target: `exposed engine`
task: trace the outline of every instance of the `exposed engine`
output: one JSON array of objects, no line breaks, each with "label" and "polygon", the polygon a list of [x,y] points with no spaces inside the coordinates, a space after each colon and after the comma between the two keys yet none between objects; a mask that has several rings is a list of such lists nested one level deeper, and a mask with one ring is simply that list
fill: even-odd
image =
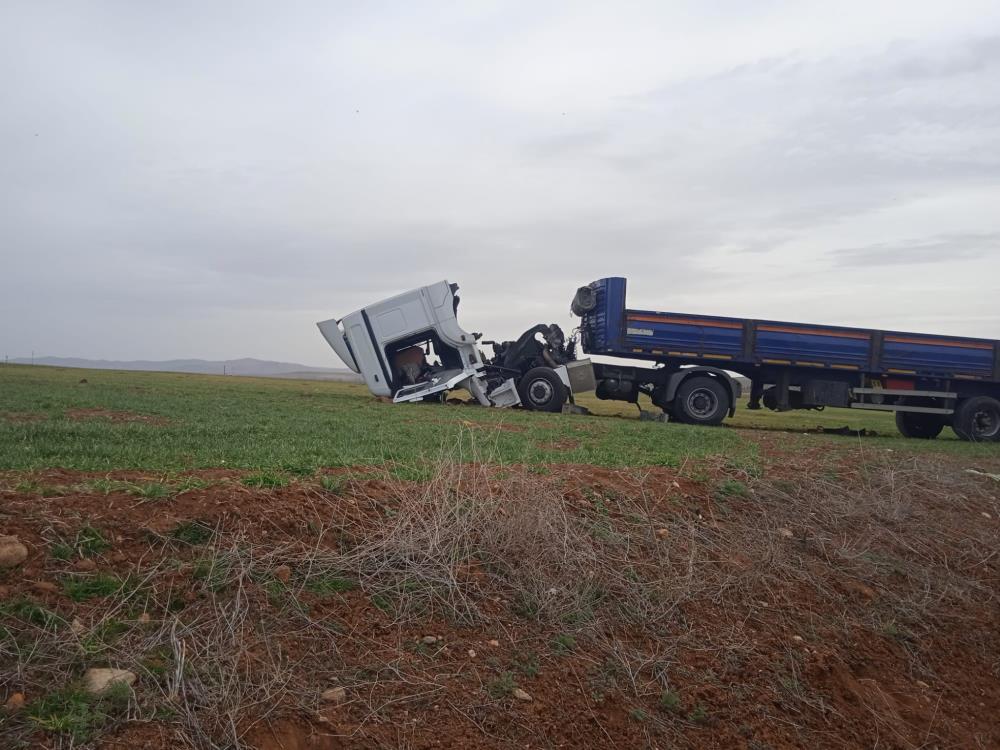
[{"label": "exposed engine", "polygon": [[547,367],[554,368],[575,360],[576,341],[571,340],[567,343],[565,334],[557,324],[539,324],[524,332],[516,341],[495,342],[491,341],[482,342],[493,347],[494,357],[488,362],[492,365],[523,374],[536,367]]}]

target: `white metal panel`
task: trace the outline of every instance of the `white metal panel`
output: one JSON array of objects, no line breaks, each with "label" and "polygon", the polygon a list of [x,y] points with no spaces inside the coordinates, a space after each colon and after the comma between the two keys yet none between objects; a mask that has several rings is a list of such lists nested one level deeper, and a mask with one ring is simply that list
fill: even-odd
[{"label": "white metal panel", "polygon": [[344,332],[340,326],[340,322],[334,318],[317,324],[323,336],[341,359],[351,370],[357,373],[359,372],[359,367],[351,352],[346,340]]},{"label": "white metal panel", "polygon": [[344,320],[347,339],[350,343],[360,370],[370,391],[376,395],[387,396],[391,395],[391,389],[386,381],[381,362],[375,350],[362,317],[360,313],[353,313]]}]

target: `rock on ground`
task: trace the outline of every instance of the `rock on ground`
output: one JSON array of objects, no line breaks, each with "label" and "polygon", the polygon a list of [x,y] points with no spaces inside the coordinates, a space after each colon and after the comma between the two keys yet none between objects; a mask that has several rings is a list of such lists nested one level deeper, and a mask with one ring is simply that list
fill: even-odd
[{"label": "rock on ground", "polygon": [[0,536],[0,569],[5,568],[13,568],[23,563],[28,558],[28,551],[26,546],[15,536]]},{"label": "rock on ground", "polygon": [[14,712],[19,710],[25,705],[25,697],[23,693],[19,692],[12,693],[5,703],[5,709],[9,712]]},{"label": "rock on ground", "polygon": [[85,673],[83,677],[85,688],[90,694],[101,694],[114,684],[125,684],[130,686],[136,681],[136,676],[132,671],[110,668],[90,668]]}]

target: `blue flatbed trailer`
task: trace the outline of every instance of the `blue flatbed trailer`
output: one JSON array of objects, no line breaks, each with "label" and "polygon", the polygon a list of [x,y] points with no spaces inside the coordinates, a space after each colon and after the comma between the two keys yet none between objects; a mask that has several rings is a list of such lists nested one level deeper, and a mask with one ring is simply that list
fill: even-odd
[{"label": "blue flatbed trailer", "polygon": [[910,437],[933,438],[950,425],[961,439],[980,441],[1000,441],[1000,341],[996,340],[634,309],[626,308],[626,279],[618,277],[600,279],[579,290],[571,307],[581,318],[581,346],[587,354],[646,361],[655,367],[595,363],[598,397],[637,403],[639,393],[645,393],[674,420],[715,425],[734,412],[740,389],[727,373],[736,372],[752,381],[748,408],[780,410],[837,407],[893,411],[900,431]]}]

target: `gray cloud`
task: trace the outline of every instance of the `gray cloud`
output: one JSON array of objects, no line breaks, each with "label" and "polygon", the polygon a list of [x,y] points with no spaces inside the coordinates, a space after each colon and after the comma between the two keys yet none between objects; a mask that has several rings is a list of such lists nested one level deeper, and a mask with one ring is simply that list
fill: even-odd
[{"label": "gray cloud", "polygon": [[1000,232],[986,233],[971,233],[947,235],[916,240],[874,244],[861,247],[834,250],[829,254],[835,265],[847,267],[864,267],[954,263],[969,260],[992,259],[1000,258]]},{"label": "gray cloud", "polygon": [[[494,337],[511,336],[540,319],[567,323],[568,299],[576,285],[604,275],[626,275],[638,306],[862,324],[897,315],[896,327],[923,327],[973,335],[997,335],[990,299],[1000,267],[1000,8],[971,0],[936,10],[907,4],[830,9],[826,4],[782,3],[756,10],[735,2],[712,14],[696,2],[666,9],[656,2],[623,11],[601,6],[509,4],[457,8],[295,3],[279,14],[269,4],[243,3],[238,11],[201,3],[56,5],[43,2],[5,3],[0,17],[0,324],[0,345],[13,356],[28,352],[113,358],[257,356],[327,365],[331,356],[311,324],[412,286],[446,277],[463,284],[463,322]],[[894,284],[875,291],[830,270],[894,262]],[[930,262],[945,255],[962,264],[934,264],[936,291],[912,309]],[[846,19],[862,10],[872,18],[863,30]]]}]

